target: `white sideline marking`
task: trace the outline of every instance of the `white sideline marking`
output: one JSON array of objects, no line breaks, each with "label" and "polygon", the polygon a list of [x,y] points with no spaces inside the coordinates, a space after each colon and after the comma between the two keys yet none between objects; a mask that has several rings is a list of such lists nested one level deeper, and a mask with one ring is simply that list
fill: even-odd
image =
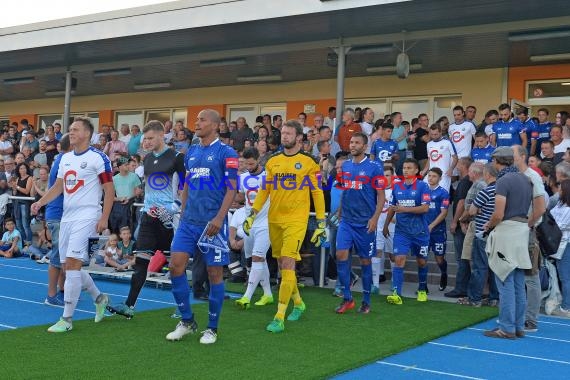
[{"label": "white sideline marking", "polygon": [[0,264],[0,266],[15,268],[22,269],[31,270],[36,271],[47,272],[47,270],[35,268],[24,267],[20,266],[4,264]]},{"label": "white sideline marking", "polygon": [[455,377],[467,379],[480,380],[485,380],[482,378],[480,378],[462,375],[458,374],[427,369],[414,366],[409,366],[392,363],[387,362],[383,361],[378,361],[375,363],[379,364],[383,364],[402,368],[405,370],[412,370],[431,373],[450,376],[451,377]]},{"label": "white sideline marking", "polygon": [[[546,340],[555,341],[561,342],[570,343],[570,340],[559,339],[555,338],[551,338],[534,335],[534,333],[527,333],[529,334],[525,334],[525,338],[530,338]],[[469,330],[483,331],[487,331],[488,330],[477,328],[466,328]]]},{"label": "white sideline marking", "polygon": [[455,348],[462,350],[468,350],[482,352],[508,356],[523,358],[536,360],[550,362],[570,365],[570,362],[558,360],[544,358],[532,356],[523,355],[497,351],[481,349],[464,346],[460,346],[448,344],[439,343],[435,342],[428,342],[428,344],[436,345],[441,346]]},{"label": "white sideline marking", "polygon": [[2,324],[0,322],[0,327],[2,327],[10,329],[16,329],[16,327],[8,325]]},{"label": "white sideline marking", "polygon": [[[35,284],[45,286],[47,286],[47,284],[39,282],[17,279],[0,276],[0,279],[9,280],[26,283]],[[158,303],[163,304],[175,306],[176,304],[172,302],[162,301],[143,298],[138,298],[138,300],[142,300],[150,302]],[[115,297],[127,298],[127,296],[110,293],[104,293],[106,294]]]},{"label": "white sideline marking", "polygon": [[542,323],[555,325],[562,326],[570,327],[570,324],[561,323],[553,322],[548,322],[541,319],[540,318],[539,324],[543,324]]},{"label": "white sideline marking", "polygon": [[[41,305],[46,305],[42,302],[41,302],[29,300],[18,298],[0,295],[0,299],[1,298],[18,301]],[[96,314],[95,312],[89,311],[84,310],[76,308],[75,311],[77,311],[90,314]]]}]

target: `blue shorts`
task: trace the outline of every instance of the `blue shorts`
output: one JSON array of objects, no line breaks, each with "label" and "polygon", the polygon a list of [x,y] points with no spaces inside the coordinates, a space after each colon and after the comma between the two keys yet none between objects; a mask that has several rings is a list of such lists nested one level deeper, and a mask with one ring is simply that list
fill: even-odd
[{"label": "blue shorts", "polygon": [[444,256],[446,253],[446,247],[447,239],[446,232],[444,231],[430,234],[430,240],[429,247],[430,251],[434,252],[434,256]]},{"label": "blue shorts", "polygon": [[394,245],[393,254],[397,256],[403,255],[407,255],[409,253],[420,258],[427,258],[429,250],[429,235],[426,233],[422,233],[418,235],[412,236],[396,232],[395,231],[394,238]]},{"label": "blue shorts", "polygon": [[336,250],[350,250],[353,246],[360,258],[370,258],[376,255],[376,251],[375,245],[376,241],[376,232],[368,233],[366,226],[356,225],[341,221],[338,227],[336,239]]},{"label": "blue shorts", "polygon": [[[197,243],[206,226],[200,226],[181,221],[175,233],[171,246],[171,254],[179,252],[185,253],[193,257],[199,248]],[[208,248],[204,255],[206,259],[207,266],[223,266],[229,264],[229,252],[225,252],[221,250],[210,248]],[[220,232],[223,236],[227,236],[227,225],[225,222]],[[206,248],[202,248],[204,251]]]}]

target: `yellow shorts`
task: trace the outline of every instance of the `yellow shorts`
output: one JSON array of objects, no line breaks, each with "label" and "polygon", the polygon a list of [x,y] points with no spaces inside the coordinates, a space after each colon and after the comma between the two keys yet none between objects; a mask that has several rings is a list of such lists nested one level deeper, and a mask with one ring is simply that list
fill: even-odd
[{"label": "yellow shorts", "polygon": [[301,261],[301,257],[299,251],[304,240],[307,229],[307,223],[289,223],[285,224],[269,223],[269,234],[272,250],[272,256],[277,259],[283,256],[293,258],[297,261]]}]

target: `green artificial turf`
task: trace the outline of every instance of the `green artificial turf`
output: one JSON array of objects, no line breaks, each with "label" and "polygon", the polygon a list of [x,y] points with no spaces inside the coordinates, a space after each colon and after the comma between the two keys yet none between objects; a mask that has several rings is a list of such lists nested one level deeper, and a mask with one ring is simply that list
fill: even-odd
[{"label": "green artificial turf", "polygon": [[[252,379],[289,378],[308,379],[325,378],[402,351],[492,317],[498,312],[493,308],[470,308],[448,303],[431,301],[424,303],[405,298],[403,306],[387,305],[384,296],[373,295],[371,314],[359,316],[353,309],[344,315],[336,315],[333,311],[340,300],[331,296],[330,289],[306,288],[300,290],[308,309],[299,322],[285,322],[285,333],[273,334],[265,331],[265,327],[272,319],[277,306],[256,307],[243,311],[236,308],[231,300],[226,301],[222,313],[217,344],[209,346],[199,344],[199,334],[186,336],[184,340],[177,342],[167,342],[164,335],[173,330],[178,321],[169,317],[173,308],[139,313],[131,321],[115,315],[98,324],[88,321],[76,321],[72,332],[61,334],[50,334],[46,332],[47,325],[0,332],[0,345],[2,351],[0,365],[0,378],[7,379],[25,378],[50,379],[132,378],[147,379]],[[200,332],[207,326],[207,303],[193,306]],[[230,290],[241,291],[243,287],[230,286]],[[362,295],[356,294],[357,304]]]}]

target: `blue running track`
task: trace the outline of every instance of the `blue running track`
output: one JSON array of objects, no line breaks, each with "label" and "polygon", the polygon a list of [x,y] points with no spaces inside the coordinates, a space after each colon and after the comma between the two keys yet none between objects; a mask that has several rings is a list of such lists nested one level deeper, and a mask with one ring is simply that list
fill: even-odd
[{"label": "blue running track", "polygon": [[451,378],[474,379],[550,379],[570,379],[570,320],[540,315],[539,330],[535,333],[527,333],[525,338],[511,340],[484,337],[481,332],[497,327],[494,319],[443,337],[420,346],[335,377],[339,380],[352,379],[434,379]]},{"label": "blue running track", "polygon": [[[44,301],[47,295],[47,273],[48,265],[41,265],[36,263],[28,258],[22,258],[10,259],[0,258],[0,331],[28,326],[52,324],[58,320],[62,313],[62,308],[44,305]],[[172,308],[168,311],[174,311],[175,305],[170,290],[163,290],[144,286],[139,297],[136,308],[137,312],[165,308]],[[95,278],[96,284],[102,292],[109,294],[112,303],[123,302],[129,293],[129,281],[114,281]],[[89,319],[94,318],[95,307],[89,295],[83,291],[74,316],[74,320]]]}]

